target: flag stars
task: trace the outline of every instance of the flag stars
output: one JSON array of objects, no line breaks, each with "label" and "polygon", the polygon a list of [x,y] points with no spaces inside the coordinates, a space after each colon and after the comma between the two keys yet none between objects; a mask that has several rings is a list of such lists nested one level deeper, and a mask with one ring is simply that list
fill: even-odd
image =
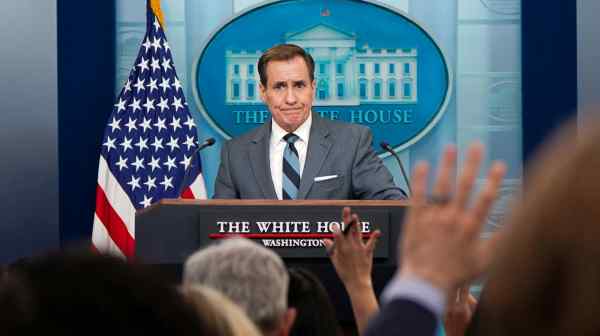
[{"label": "flag stars", "polygon": [[119,130],[121,129],[120,126],[121,119],[117,119],[114,117],[113,116],[112,122],[107,126],[111,127],[113,133],[114,132],[118,129]]},{"label": "flag stars", "polygon": [[142,153],[144,149],[149,149],[148,145],[147,147],[147,142],[148,140],[140,136],[139,140],[137,143],[133,144],[139,148],[139,152]]},{"label": "flag stars", "polygon": [[166,191],[170,188],[174,188],[172,181],[173,177],[167,177],[166,174],[163,178],[163,181],[158,184],[164,185],[163,186],[165,191]]},{"label": "flag stars", "polygon": [[170,62],[170,59],[166,58],[164,58],[162,63],[161,64],[163,68],[164,72],[166,72],[170,69],[172,69]]},{"label": "flag stars", "polygon": [[128,159],[129,158],[124,158],[121,156],[119,156],[119,159],[117,163],[116,161],[116,165],[119,167],[119,171],[122,171],[122,169],[127,169],[128,167],[127,163]]},{"label": "flag stars", "polygon": [[184,169],[187,169],[191,162],[191,157],[192,156],[188,157],[184,155],[184,156],[183,160],[178,163],[182,164],[184,167]]},{"label": "flag stars", "polygon": [[163,139],[161,138],[155,137],[155,139],[153,143],[150,145],[154,147],[154,151],[156,152],[160,149],[164,149],[163,144],[162,145]]},{"label": "flag stars", "polygon": [[192,117],[190,116],[188,116],[186,122],[184,122],[184,125],[188,126],[189,131],[190,130],[194,127],[196,126],[196,125]]},{"label": "flag stars", "polygon": [[150,89],[149,90],[151,94],[154,90],[158,90],[157,81],[157,79],[150,79],[150,81],[148,85],[146,86]]},{"label": "flag stars", "polygon": [[133,102],[128,106],[132,108],[132,112],[136,113],[136,110],[141,110],[140,104],[141,100],[139,100],[134,97],[133,100]]},{"label": "flag stars", "polygon": [[178,128],[182,128],[182,127],[180,123],[180,118],[173,117],[172,121],[169,125],[172,127],[174,132],[176,132]]},{"label": "flag stars", "polygon": [[171,81],[167,78],[165,78],[163,77],[161,82],[162,83],[158,85],[163,89],[163,92],[166,93],[171,87],[169,82]]},{"label": "flag stars", "polygon": [[139,127],[143,128],[143,132],[146,132],[148,128],[149,129],[152,129],[151,123],[151,119],[147,119],[145,116],[143,119],[143,122],[139,124]]},{"label": "flag stars", "polygon": [[175,87],[175,91],[178,92],[182,87],[181,83],[177,77],[175,77],[174,80],[173,87]]},{"label": "flag stars", "polygon": [[123,147],[123,153],[126,153],[128,149],[132,149],[133,150],[131,143],[133,139],[129,139],[125,136],[123,139],[123,142],[119,145]]},{"label": "flag stars", "polygon": [[154,50],[157,51],[162,48],[161,44],[161,40],[163,39],[159,38],[157,40],[155,36],[153,43],[152,42],[152,47],[156,49]]},{"label": "flag stars", "polygon": [[154,99],[150,99],[148,96],[146,99],[146,103],[143,104],[143,105],[146,109],[146,111],[147,113],[155,109],[154,103]]},{"label": "flag stars", "polygon": [[164,97],[160,97],[161,101],[156,105],[161,108],[161,113],[165,110],[163,109],[168,109],[169,107],[168,103],[168,99],[165,99]]},{"label": "flag stars", "polygon": [[126,92],[131,91],[131,81],[128,79],[124,87],[124,93],[128,93]]},{"label": "flag stars", "polygon": [[166,119],[167,118],[163,119],[159,117],[157,118],[157,122],[153,125],[158,128],[157,133],[160,133],[162,128],[166,130],[167,128],[165,125]]},{"label": "flag stars", "polygon": [[141,45],[145,48],[145,52],[146,54],[152,45],[147,36],[146,39],[144,43]]},{"label": "flag stars", "polygon": [[150,66],[152,69],[152,71],[153,73],[159,70],[160,70],[161,66],[160,65],[159,59],[152,57],[152,62]]},{"label": "flag stars", "polygon": [[111,149],[115,149],[116,151],[116,147],[115,145],[116,137],[115,139],[111,139],[110,136],[107,136],[107,140],[102,145],[107,147],[107,152],[110,152]]},{"label": "flag stars", "polygon": [[140,62],[136,66],[140,68],[141,74],[143,74],[145,70],[149,70],[149,68],[148,64],[149,60],[145,60],[143,56],[142,55]]},{"label": "flag stars", "polygon": [[152,201],[152,197],[148,197],[147,195],[142,196],[144,197],[143,201],[139,202],[139,204],[143,206],[145,208],[150,206]]},{"label": "flag stars", "polygon": [[169,43],[168,45],[168,41],[165,40],[163,43],[163,48],[164,46],[165,53],[169,51],[171,49]]},{"label": "flag stars", "polygon": [[122,111],[126,109],[125,104],[126,106],[126,100],[121,100],[123,99],[119,98],[119,102],[117,104],[113,104],[115,105],[113,106],[117,108],[117,113]]},{"label": "flag stars", "polygon": [[131,179],[129,182],[126,183],[131,186],[132,191],[135,191],[136,188],[140,188],[141,190],[141,187],[139,183],[140,179],[138,176],[137,178],[133,175],[132,174]]},{"label": "flag stars", "polygon": [[155,183],[156,179],[156,177],[152,178],[149,176],[148,175],[146,182],[142,183],[147,186],[148,191],[149,193],[152,189],[157,187]]},{"label": "flag stars", "polygon": [[178,138],[170,137],[170,140],[166,145],[170,147],[172,153],[175,149],[175,148],[179,149]]},{"label": "flag stars", "polygon": [[132,166],[136,167],[135,171],[137,172],[140,169],[144,169],[144,158],[140,158],[136,155],[135,163],[134,161],[132,164]]},{"label": "flag stars", "polygon": [[181,98],[173,97],[174,99],[172,106],[175,108],[175,112],[177,112],[180,108],[183,109],[182,100]]},{"label": "flag stars", "polygon": [[136,89],[136,93],[139,94],[140,91],[145,90],[145,80],[141,78],[138,78],[136,83],[133,85]]},{"label": "flag stars", "polygon": [[160,28],[160,24],[157,18],[155,16],[153,25],[154,27],[156,32],[158,32],[158,31]]},{"label": "flag stars", "polygon": [[[128,123],[127,122],[126,127],[128,127],[128,132],[131,132],[133,130],[137,130],[136,121],[134,118],[133,120],[130,116]],[[139,107],[139,103],[138,101],[138,105]]]},{"label": "flag stars", "polygon": [[183,144],[187,146],[187,150],[189,151],[191,147],[194,147],[195,145],[194,137],[192,136],[187,136],[186,134],[186,140]]},{"label": "flag stars", "polygon": [[171,170],[172,169],[177,167],[175,163],[175,158],[176,157],[172,158],[169,156],[167,156],[167,159],[165,163],[162,164],[165,166],[166,166],[168,171],[170,172]]},{"label": "flag stars", "polygon": [[155,169],[160,169],[160,159],[158,158],[154,158],[152,155],[151,160],[148,164],[151,168],[151,170],[153,173]]}]

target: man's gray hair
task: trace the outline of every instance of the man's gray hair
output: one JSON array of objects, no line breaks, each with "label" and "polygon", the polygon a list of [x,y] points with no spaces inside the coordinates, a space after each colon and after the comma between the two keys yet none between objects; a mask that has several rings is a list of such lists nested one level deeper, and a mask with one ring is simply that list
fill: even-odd
[{"label": "man's gray hair", "polygon": [[219,290],[244,309],[250,318],[264,331],[274,330],[278,325],[287,309],[287,300],[289,281],[289,275],[281,258],[274,252],[247,239],[241,238],[233,238],[197,251],[186,260],[184,268],[183,283],[188,284],[199,283]]}]

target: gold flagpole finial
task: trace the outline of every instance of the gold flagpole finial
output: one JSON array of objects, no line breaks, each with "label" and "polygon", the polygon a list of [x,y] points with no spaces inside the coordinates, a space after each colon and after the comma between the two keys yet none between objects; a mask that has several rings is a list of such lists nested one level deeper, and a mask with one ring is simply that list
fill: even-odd
[{"label": "gold flagpole finial", "polygon": [[160,0],[150,0],[150,4],[151,8],[155,15],[157,17],[160,24],[164,31],[165,28],[164,23],[164,17],[163,13],[161,9]]}]

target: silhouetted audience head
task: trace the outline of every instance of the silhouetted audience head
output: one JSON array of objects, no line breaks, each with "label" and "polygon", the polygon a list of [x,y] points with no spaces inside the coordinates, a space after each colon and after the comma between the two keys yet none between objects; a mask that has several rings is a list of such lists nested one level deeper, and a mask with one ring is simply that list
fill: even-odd
[{"label": "silhouetted audience head", "polygon": [[296,336],[308,335],[321,336],[329,336],[336,335],[338,330],[338,325],[334,308],[326,291],[322,284],[314,274],[307,270],[302,268],[290,268],[288,270],[290,277],[290,281],[288,299],[288,306],[296,308],[297,314],[296,319],[292,328],[291,335]]},{"label": "silhouetted audience head", "polygon": [[233,238],[200,250],[188,258],[184,267],[184,285],[197,284],[202,284],[219,290],[234,302],[243,308],[252,321],[266,334],[288,334],[295,318],[295,309],[288,309],[287,300],[289,277],[282,259],[274,252],[249,240],[241,238]]},{"label": "silhouetted audience head", "polygon": [[600,125],[595,124],[594,131],[581,127],[575,137],[573,124],[568,130],[546,146],[545,150],[528,173],[523,196],[507,223],[507,235],[499,249],[498,260],[490,273],[479,308],[478,315],[469,331],[469,335],[595,335],[600,334],[600,210]]},{"label": "silhouetted audience head", "polygon": [[0,279],[0,327],[2,335],[21,334],[75,335],[148,335],[152,334],[165,335],[216,335],[196,312],[192,304],[186,300],[175,288],[162,281],[155,273],[140,265],[128,264],[112,257],[85,253],[67,254],[65,253],[36,258],[10,268]]},{"label": "silhouetted audience head", "polygon": [[182,288],[182,293],[191,300],[198,312],[208,323],[212,325],[212,329],[217,330],[219,335],[224,336],[261,336],[260,332],[253,322],[249,319],[244,311],[220,292],[212,288],[200,285],[190,285]]}]

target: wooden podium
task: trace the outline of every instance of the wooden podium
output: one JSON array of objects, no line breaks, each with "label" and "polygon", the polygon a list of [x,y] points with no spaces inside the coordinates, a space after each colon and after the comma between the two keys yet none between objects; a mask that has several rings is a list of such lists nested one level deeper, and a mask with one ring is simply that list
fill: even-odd
[{"label": "wooden podium", "polygon": [[351,206],[353,211],[359,214],[361,221],[360,229],[367,235],[375,229],[381,230],[382,234],[376,247],[373,269],[373,283],[378,294],[396,270],[397,243],[407,202],[401,201],[309,200],[282,201],[278,200],[198,200],[166,199],[140,212],[136,215],[136,256],[139,261],[155,265],[173,266],[180,273],[182,264],[186,258],[198,249],[221,239],[236,235],[244,236],[264,245],[268,245],[281,256],[289,267],[301,267],[309,269],[320,278],[334,303],[338,317],[342,321],[352,321],[352,310],[345,291],[328,258],[324,247],[318,245],[322,238],[331,237],[330,224],[341,221],[341,211],[344,206]]}]

